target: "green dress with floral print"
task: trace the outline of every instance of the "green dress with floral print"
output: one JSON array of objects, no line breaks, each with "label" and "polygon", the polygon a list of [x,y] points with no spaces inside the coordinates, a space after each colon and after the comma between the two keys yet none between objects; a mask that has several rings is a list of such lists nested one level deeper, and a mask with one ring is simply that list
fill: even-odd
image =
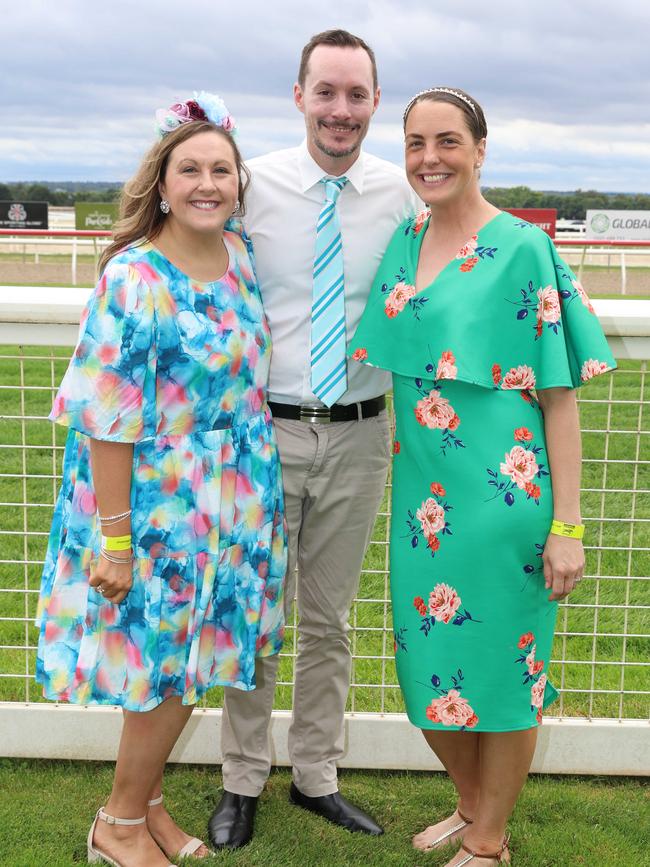
[{"label": "green dress with floral print", "polygon": [[558,695],[547,677],[557,610],[544,586],[541,557],[553,514],[552,490],[542,414],[533,390],[556,387],[574,388],[616,365],[587,295],[546,234],[507,213],[499,213],[471,238],[431,284],[417,293],[414,285],[420,247],[428,219],[427,211],[399,226],[379,268],[365,312],[348,352],[355,360],[392,371],[396,425],[393,472],[390,568],[397,671],[410,720],[421,729],[507,731],[528,729],[540,723],[543,709]]}]

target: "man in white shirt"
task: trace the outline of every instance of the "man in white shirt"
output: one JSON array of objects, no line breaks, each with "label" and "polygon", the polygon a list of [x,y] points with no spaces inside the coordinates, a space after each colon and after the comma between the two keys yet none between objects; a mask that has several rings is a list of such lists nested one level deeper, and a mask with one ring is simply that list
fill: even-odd
[{"label": "man in white shirt", "polygon": [[[295,675],[293,719],[288,739],[293,769],[291,801],[351,830],[381,835],[380,825],[338,793],[336,762],[344,750],[343,723],[351,669],[348,619],[364,556],[384,490],[392,440],[383,397],[390,384],[388,374],[336,357],[355,331],[382,255],[398,223],[419,207],[401,168],[361,151],[361,145],[380,98],[374,54],[364,41],[343,30],[319,33],[304,47],[293,99],[305,118],[306,140],[301,146],[250,160],[252,183],[247,197],[245,227],[253,242],[257,274],[274,342],[268,395],[276,426],[284,480],[290,549],[286,591],[287,616],[297,587],[299,630]],[[271,762],[268,734],[278,663],[277,656],[256,660],[257,689],[249,693],[226,688],[222,734],[224,795],[209,822],[210,839],[217,848],[242,846],[251,839],[257,799],[267,779]],[[335,325],[317,338],[318,314],[339,294]],[[322,297],[317,298],[321,262],[333,269]],[[314,372],[318,361],[332,364],[332,373]],[[336,278],[337,259],[343,274]]]}]

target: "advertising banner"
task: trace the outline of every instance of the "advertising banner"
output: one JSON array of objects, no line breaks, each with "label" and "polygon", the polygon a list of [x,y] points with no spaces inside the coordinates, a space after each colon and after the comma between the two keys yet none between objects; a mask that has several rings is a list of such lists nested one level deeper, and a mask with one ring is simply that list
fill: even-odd
[{"label": "advertising banner", "polygon": [[519,209],[505,208],[504,210],[514,216],[519,217],[537,226],[547,233],[551,238],[555,238],[556,229],[557,209],[523,208]]},{"label": "advertising banner", "polygon": [[590,240],[650,240],[650,211],[630,210],[586,210],[586,238]]},{"label": "advertising banner", "polygon": [[30,202],[0,201],[0,228],[7,229],[48,229],[48,202]]},{"label": "advertising banner", "polygon": [[79,230],[110,231],[118,215],[118,204],[115,202],[108,203],[86,202],[77,202],[75,205],[75,228]]}]

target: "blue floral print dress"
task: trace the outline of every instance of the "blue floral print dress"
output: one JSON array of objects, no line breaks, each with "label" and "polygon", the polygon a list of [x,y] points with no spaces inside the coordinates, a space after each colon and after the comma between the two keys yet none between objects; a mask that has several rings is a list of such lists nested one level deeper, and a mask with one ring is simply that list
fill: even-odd
[{"label": "blue floral print dress", "polygon": [[[236,224],[229,224],[223,238],[230,258],[227,272],[219,281],[203,283],[188,279],[148,241],[125,249],[110,261],[82,316],[79,341],[54,403],[51,419],[70,428],[64,455],[62,486],[55,509],[40,592],[37,676],[47,698],[86,704],[118,704],[129,710],[148,711],[170,696],[181,696],[184,704],[193,704],[212,686],[225,685],[251,691],[255,686],[255,658],[279,652],[283,635],[283,583],[286,567],[286,540],[281,473],[266,393],[271,344],[247,243]],[[100,533],[89,453],[90,438],[134,444],[131,498],[134,551],[133,587],[120,605],[113,605],[88,584],[92,563],[99,553]]]},{"label": "blue floral print dress", "polygon": [[616,365],[584,289],[541,230],[501,212],[472,237],[430,285],[416,293],[415,281],[419,252],[429,215],[425,212],[398,227],[379,269],[365,313],[348,352],[356,360],[393,371],[396,430],[394,446],[390,564],[397,672],[410,720],[421,729],[507,731],[527,729],[540,723],[543,709],[558,695],[547,677],[556,617],[557,604],[549,602],[542,571],[542,555],[553,514],[552,487],[542,413],[533,390],[555,387],[574,388]]}]

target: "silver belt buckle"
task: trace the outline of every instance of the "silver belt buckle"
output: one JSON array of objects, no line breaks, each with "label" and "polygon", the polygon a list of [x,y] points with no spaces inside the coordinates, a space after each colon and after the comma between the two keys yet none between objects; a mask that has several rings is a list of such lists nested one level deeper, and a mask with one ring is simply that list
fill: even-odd
[{"label": "silver belt buckle", "polygon": [[331,423],[331,418],[330,409],[325,406],[318,406],[300,405],[300,421],[312,424],[321,423]]}]

